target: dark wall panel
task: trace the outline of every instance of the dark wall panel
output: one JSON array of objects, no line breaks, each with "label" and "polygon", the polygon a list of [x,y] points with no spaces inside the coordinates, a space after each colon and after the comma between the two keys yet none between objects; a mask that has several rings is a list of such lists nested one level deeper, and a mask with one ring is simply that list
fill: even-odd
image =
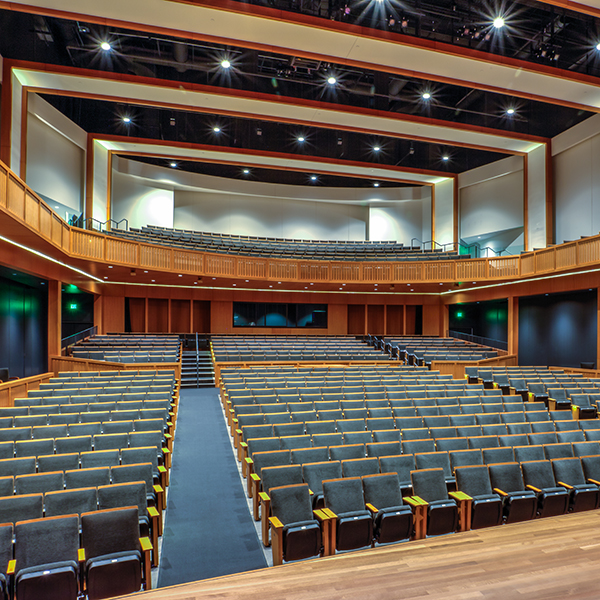
[{"label": "dark wall panel", "polygon": [[505,342],[508,338],[508,300],[499,300],[458,304],[449,306],[449,330]]},{"label": "dark wall panel", "polygon": [[39,289],[25,285],[13,280],[0,277],[0,367],[8,367],[10,376],[25,377],[47,372],[47,292],[45,287]]},{"label": "dark wall panel", "polygon": [[596,290],[519,298],[519,365],[549,365],[571,367],[579,367],[582,362],[596,362],[597,336],[597,297]]}]

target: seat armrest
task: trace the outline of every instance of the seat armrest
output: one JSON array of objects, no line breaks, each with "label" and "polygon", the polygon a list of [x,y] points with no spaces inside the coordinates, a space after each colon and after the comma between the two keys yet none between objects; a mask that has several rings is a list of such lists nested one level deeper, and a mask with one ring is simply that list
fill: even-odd
[{"label": "seat armrest", "polygon": [[273,565],[276,566],[281,565],[283,561],[283,534],[284,524],[276,517],[269,517],[268,521],[270,525],[272,544]]},{"label": "seat armrest", "polygon": [[264,492],[259,492],[259,503],[261,507],[260,512],[263,545],[267,548],[270,544],[269,537],[269,523],[268,519],[270,516],[270,498],[268,494]]},{"label": "seat armrest", "polygon": [[158,469],[159,477],[161,486],[164,490],[169,485],[168,474],[168,469],[164,466],[159,464]]},{"label": "seat armrest", "polygon": [[536,487],[532,485],[526,485],[526,488],[533,491],[537,493],[541,493],[542,491],[541,489]]},{"label": "seat armrest", "polygon": [[566,488],[566,489],[573,490],[574,488],[574,487],[568,484],[561,481],[557,481],[558,485],[559,485]]},{"label": "seat armrest", "polygon": [[335,531],[335,519],[333,519],[323,509],[313,510],[314,518],[320,522],[322,540],[323,546],[321,556],[328,556],[334,554],[332,550],[335,546],[335,538],[332,539],[332,530]]},{"label": "seat armrest", "polygon": [[7,575],[14,575],[16,571],[16,559],[11,559],[13,560],[9,560],[7,570]]},{"label": "seat armrest", "polygon": [[499,495],[503,497],[507,497],[508,495],[508,494],[499,488],[493,488],[493,491]]},{"label": "seat armrest", "polygon": [[248,479],[249,493],[249,497],[252,498],[254,520],[259,521],[259,494],[261,487],[261,479],[256,473],[252,473]]},{"label": "seat armrest", "polygon": [[152,589],[151,578],[151,556],[154,552],[154,547],[149,538],[147,537],[143,537],[139,539],[143,557],[143,574],[145,583],[144,588],[146,590]]},{"label": "seat armrest", "polygon": [[465,501],[472,500],[472,497],[460,491],[455,491],[457,492],[449,492],[448,495],[452,498],[458,501]]},{"label": "seat armrest", "polygon": [[593,479],[589,478],[591,479],[586,480],[590,483],[600,486],[600,481]]},{"label": "seat armrest", "polygon": [[427,502],[421,498],[417,496],[409,496],[407,497],[403,497],[403,501],[411,506],[411,507],[428,506]]},{"label": "seat armrest", "polygon": [[151,540],[153,548],[152,553],[152,566],[158,566],[158,557],[157,555],[158,543],[159,521],[160,515],[155,507],[150,506],[147,509],[148,516],[150,517],[150,524]]},{"label": "seat armrest", "polygon": [[370,503],[366,503],[366,507],[369,512],[370,512],[372,516],[378,513],[379,512],[377,508],[372,504]]}]

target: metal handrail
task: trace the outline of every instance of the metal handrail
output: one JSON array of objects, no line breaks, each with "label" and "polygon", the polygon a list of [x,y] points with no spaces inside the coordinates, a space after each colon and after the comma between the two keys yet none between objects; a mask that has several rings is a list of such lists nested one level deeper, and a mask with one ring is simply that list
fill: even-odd
[{"label": "metal handrail", "polygon": [[61,349],[65,348],[70,345],[74,344],[86,338],[97,334],[98,330],[98,326],[94,326],[81,331],[61,339]]}]

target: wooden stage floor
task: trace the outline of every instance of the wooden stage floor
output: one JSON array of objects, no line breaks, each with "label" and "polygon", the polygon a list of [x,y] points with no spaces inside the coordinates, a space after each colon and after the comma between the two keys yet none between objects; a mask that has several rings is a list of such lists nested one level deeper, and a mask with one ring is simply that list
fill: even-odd
[{"label": "wooden stage floor", "polygon": [[296,599],[341,600],[361,600],[416,599],[439,600],[497,599],[510,600],[522,598],[551,600],[557,598],[600,599],[600,510],[567,515],[399,544],[260,570],[150,591],[134,596],[143,600],[198,600],[206,598],[224,600],[292,600]]}]

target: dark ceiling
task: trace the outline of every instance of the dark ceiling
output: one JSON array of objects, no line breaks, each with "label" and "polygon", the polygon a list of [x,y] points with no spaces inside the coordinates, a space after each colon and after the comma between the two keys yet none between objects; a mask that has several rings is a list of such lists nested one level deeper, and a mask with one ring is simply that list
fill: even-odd
[{"label": "dark ceiling", "polygon": [[[235,89],[395,113],[427,117],[443,121],[550,138],[591,116],[590,112],[457,86],[267,52],[154,35],[130,29],[104,28],[93,24],[0,9],[0,54],[9,58],[213,86],[216,90]],[[55,96],[44,97],[88,133],[128,135],[141,138],[252,149],[457,173],[498,160],[506,155],[495,152],[321,128],[306,128],[280,123],[121,104],[105,101]],[[598,30],[596,19],[536,2],[516,2],[497,10],[481,2],[407,2],[367,0],[348,2],[334,0],[253,0],[247,3],[287,10],[302,10],[308,14],[346,21],[468,47],[571,70],[600,75],[599,53],[592,44]],[[312,185],[309,175],[255,168],[251,176],[260,180]],[[227,177],[239,177],[239,168],[183,162],[177,168]],[[498,14],[501,9],[507,24],[501,31],[490,26],[489,16]],[[334,185],[357,185],[357,179],[336,178]],[[552,60],[548,59],[548,49],[543,58],[535,48],[553,46]],[[111,43],[111,51],[100,50],[102,40]],[[231,68],[223,69],[221,60],[230,60]],[[337,79],[333,86],[326,81],[332,74]],[[358,185],[372,186],[373,181],[367,179]],[[318,184],[330,185],[329,180],[321,179]],[[510,107],[516,111],[510,116],[505,112]],[[121,118],[126,116],[132,120],[126,125]]]}]

